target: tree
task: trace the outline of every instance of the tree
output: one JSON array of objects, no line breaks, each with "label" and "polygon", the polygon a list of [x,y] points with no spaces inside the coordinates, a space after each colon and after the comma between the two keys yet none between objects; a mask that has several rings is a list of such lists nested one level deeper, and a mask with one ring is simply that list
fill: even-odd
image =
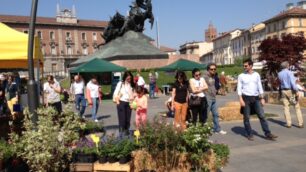
[{"label": "tree", "polygon": [[260,53],[259,61],[266,61],[266,65],[263,70],[265,70],[263,72],[273,76],[277,76],[277,74],[280,70],[280,64],[285,61],[288,61],[291,67],[293,65],[299,69],[300,69],[300,65],[303,59],[303,53],[306,48],[306,40],[303,34],[303,32],[300,32],[294,35],[290,34],[289,34],[282,36],[281,40],[277,38],[269,38],[263,41],[259,47]]},{"label": "tree", "polygon": [[260,53],[259,61],[265,61],[266,64],[262,71],[262,78],[265,78],[267,82],[266,83],[269,88],[272,91],[278,88],[277,73],[281,70],[280,66],[282,62],[287,61],[289,62],[290,66],[295,66],[296,69],[301,70],[301,65],[303,58],[303,53],[306,48],[306,40],[302,32],[293,35],[291,34],[284,35],[281,39],[277,38],[269,38],[264,40],[259,47]]}]

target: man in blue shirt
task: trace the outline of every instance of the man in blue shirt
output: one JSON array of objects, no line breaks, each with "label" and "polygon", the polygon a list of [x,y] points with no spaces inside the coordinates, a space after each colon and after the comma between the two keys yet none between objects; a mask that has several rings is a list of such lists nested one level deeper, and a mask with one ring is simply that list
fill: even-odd
[{"label": "man in blue shirt", "polygon": [[259,118],[262,129],[263,130],[266,137],[266,139],[274,141],[277,136],[273,135],[270,130],[268,124],[267,120],[265,119],[263,107],[265,103],[265,101],[263,97],[264,92],[262,86],[260,76],[257,72],[253,71],[252,66],[253,68],[253,63],[251,59],[246,59],[243,64],[244,68],[244,73],[243,73],[238,76],[238,81],[237,90],[239,98],[240,104],[242,108],[244,119],[243,118],[245,128],[247,135],[248,140],[252,141],[254,140],[252,132],[252,130],[249,119],[251,114],[251,109],[254,110],[258,117]]},{"label": "man in blue shirt", "polygon": [[292,124],[290,112],[289,107],[292,103],[295,107],[297,117],[298,121],[298,128],[304,128],[303,120],[297,94],[296,94],[298,90],[296,82],[296,79],[291,71],[289,71],[289,63],[286,61],[281,63],[281,67],[282,69],[278,74],[278,78],[280,82],[280,88],[284,111],[286,122],[286,126],[287,128],[291,128]]}]

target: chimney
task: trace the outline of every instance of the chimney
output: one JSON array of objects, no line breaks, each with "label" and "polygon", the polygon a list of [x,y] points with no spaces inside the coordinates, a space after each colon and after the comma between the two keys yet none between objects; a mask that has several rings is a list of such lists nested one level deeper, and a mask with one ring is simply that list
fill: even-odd
[{"label": "chimney", "polygon": [[287,3],[286,6],[286,10],[289,10],[293,8],[294,6],[294,4],[292,3]]},{"label": "chimney", "polygon": [[297,3],[297,5],[299,8],[306,9],[306,1],[301,1]]}]

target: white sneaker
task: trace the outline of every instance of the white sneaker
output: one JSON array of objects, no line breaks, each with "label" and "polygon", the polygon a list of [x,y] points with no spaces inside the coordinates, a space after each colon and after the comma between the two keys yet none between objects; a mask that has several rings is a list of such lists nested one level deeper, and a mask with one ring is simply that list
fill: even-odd
[{"label": "white sneaker", "polygon": [[220,132],[216,132],[214,133],[219,134],[223,135],[227,134],[227,132],[223,130],[218,131]]},{"label": "white sneaker", "polygon": [[96,119],[93,121],[98,122],[100,122]]}]

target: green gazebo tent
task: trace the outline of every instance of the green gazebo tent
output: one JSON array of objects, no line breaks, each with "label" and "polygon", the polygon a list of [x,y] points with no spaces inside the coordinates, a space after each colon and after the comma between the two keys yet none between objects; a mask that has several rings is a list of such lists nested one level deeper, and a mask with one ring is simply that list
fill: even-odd
[{"label": "green gazebo tent", "polygon": [[175,70],[190,71],[194,69],[194,68],[205,69],[207,65],[206,64],[202,64],[192,61],[184,59],[180,59],[168,65],[157,69],[157,70],[162,71],[175,71]]},{"label": "green gazebo tent", "polygon": [[70,71],[70,73],[92,73],[109,72],[121,72],[126,70],[126,68],[112,63],[105,60],[94,58],[88,62],[76,67],[73,67]]}]

